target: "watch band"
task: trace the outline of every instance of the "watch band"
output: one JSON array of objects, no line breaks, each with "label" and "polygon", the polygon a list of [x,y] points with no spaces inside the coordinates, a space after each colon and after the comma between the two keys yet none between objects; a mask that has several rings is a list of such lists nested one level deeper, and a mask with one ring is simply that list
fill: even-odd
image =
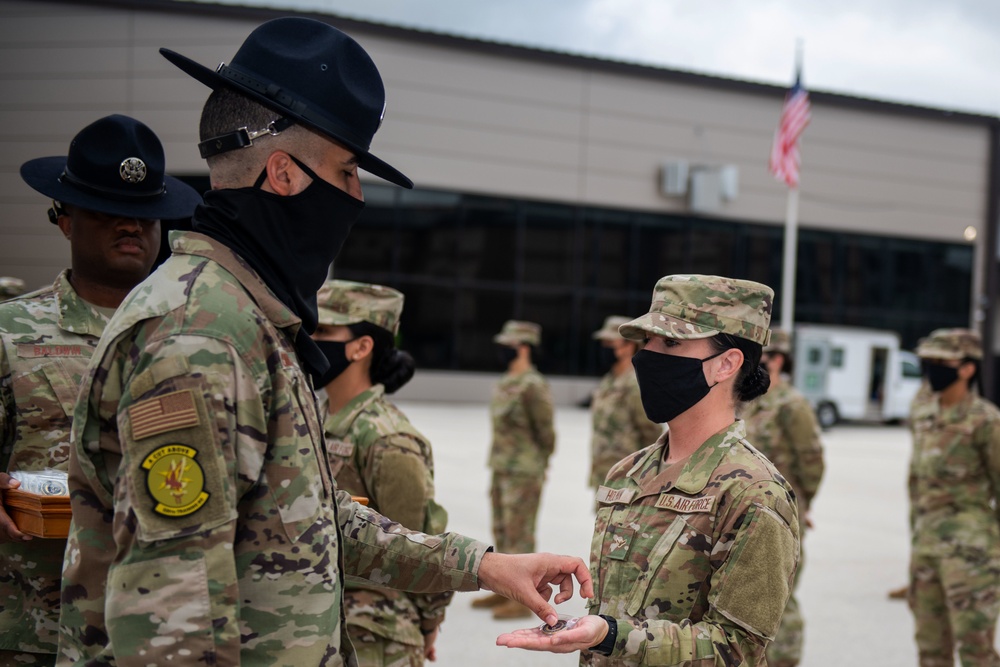
[{"label": "watch band", "polygon": [[606,656],[610,656],[614,649],[617,638],[617,620],[609,616],[603,614],[599,616],[608,623],[609,627],[608,632],[604,639],[598,644],[588,649],[591,651]]}]

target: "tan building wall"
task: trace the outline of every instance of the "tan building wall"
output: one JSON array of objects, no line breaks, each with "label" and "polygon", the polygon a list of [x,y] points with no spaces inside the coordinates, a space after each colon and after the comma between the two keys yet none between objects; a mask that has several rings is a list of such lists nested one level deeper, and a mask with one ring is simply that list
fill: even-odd
[{"label": "tan building wall", "polygon": [[[659,192],[659,166],[669,159],[684,159],[693,164],[733,164],[739,168],[739,195],[712,215],[778,225],[784,220],[786,190],[766,171],[766,161],[782,101],[781,91],[631,67],[358,24],[336,20],[369,50],[384,75],[388,96],[386,120],[374,142],[374,152],[405,172],[421,187],[664,212],[686,212],[685,198],[667,198]],[[84,124],[113,111],[133,115],[150,125],[165,143],[169,171],[176,174],[206,173],[195,146],[198,112],[209,90],[177,70],[158,54],[157,47],[167,46],[210,66],[230,59],[248,33],[269,14],[236,8],[208,11],[192,3],[72,3],[0,0],[0,189],[0,274],[20,275],[33,285],[46,284],[68,261],[68,246],[45,216],[46,202],[20,181],[18,166],[34,156],[65,154],[70,139]],[[807,227],[960,242],[967,225],[978,229],[976,281],[980,281],[987,186],[988,132],[985,118],[922,113],[876,104],[868,108],[815,94],[812,123],[804,135],[800,222]]]}]

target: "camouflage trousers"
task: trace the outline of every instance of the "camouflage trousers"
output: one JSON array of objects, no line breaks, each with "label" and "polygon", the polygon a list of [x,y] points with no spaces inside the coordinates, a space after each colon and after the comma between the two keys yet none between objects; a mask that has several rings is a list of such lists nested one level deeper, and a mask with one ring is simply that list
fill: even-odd
[{"label": "camouflage trousers", "polygon": [[32,667],[36,666],[47,667],[55,666],[56,654],[27,653],[0,649],[0,667]]},{"label": "camouflage trousers", "polygon": [[[24,661],[34,654],[45,660],[54,659],[58,643],[61,569],[66,540],[36,539],[23,543],[7,543],[0,545],[0,634],[0,651],[14,651],[23,652],[22,662],[13,664],[36,664]],[[11,653],[0,653],[0,659],[6,658]]]},{"label": "camouflage trousers", "polygon": [[424,647],[400,643],[375,634],[365,629],[352,625],[347,625],[348,634],[354,647],[359,667],[422,667],[424,663]]},{"label": "camouflage trousers", "polygon": [[993,645],[998,614],[1000,610],[1000,558],[982,554],[978,556],[963,557],[911,556],[909,604],[914,615],[920,667],[953,667],[956,647],[962,667],[1000,667],[1000,658]]},{"label": "camouflage trousers", "polygon": [[544,472],[540,474],[519,474],[494,471],[491,486],[492,524],[496,551],[503,553],[531,553],[535,551],[535,535],[537,515],[545,476]]},{"label": "camouflage trousers", "polygon": [[804,628],[804,621],[795,595],[799,582],[804,563],[804,553],[800,547],[800,558],[793,583],[793,587],[781,619],[780,625],[774,641],[770,642],[766,649],[767,662],[770,667],[788,667],[799,664],[801,660]]}]

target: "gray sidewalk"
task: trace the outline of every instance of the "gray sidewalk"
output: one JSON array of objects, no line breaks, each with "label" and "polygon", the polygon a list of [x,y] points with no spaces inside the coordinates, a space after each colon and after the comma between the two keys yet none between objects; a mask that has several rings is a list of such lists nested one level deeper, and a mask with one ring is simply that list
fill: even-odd
[{"label": "gray sidewalk", "polygon": [[[823,435],[828,470],[813,510],[814,528],[805,541],[806,560],[799,593],[807,625],[803,667],[825,667],[876,663],[883,667],[916,665],[912,621],[905,602],[887,600],[886,591],[905,583],[908,552],[905,479],[910,447],[909,435],[903,427],[839,426]],[[435,452],[438,499],[450,512],[449,529],[490,541],[487,457],[490,423],[486,406],[400,402],[415,425],[431,439]],[[538,550],[577,555],[588,560],[593,518],[592,499],[586,484],[589,462],[590,414],[580,408],[557,409],[557,444],[544,493],[538,531]],[[452,603],[437,647],[440,667],[511,665],[575,665],[576,655],[535,654],[495,647],[495,636],[507,630],[532,625],[532,621],[495,622],[487,611],[473,610],[469,604],[476,594],[462,593]],[[560,613],[580,614],[585,606],[578,598],[561,606]]]}]

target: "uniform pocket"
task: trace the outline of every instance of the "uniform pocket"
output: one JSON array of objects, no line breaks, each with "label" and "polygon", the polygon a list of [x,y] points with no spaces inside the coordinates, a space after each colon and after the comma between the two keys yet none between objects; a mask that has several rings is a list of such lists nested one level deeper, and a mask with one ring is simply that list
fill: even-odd
[{"label": "uniform pocket", "polygon": [[[656,597],[655,585],[658,581],[657,573],[670,554],[687,525],[681,517],[676,517],[667,529],[648,552],[643,554],[636,553],[632,557],[632,561],[638,565],[643,563],[646,569],[640,568],[640,572],[632,586],[630,595],[627,602],[626,610],[629,615],[636,616],[646,603],[648,598]],[[687,576],[683,571],[667,573],[673,578]],[[682,588],[687,594],[687,586]]]},{"label": "uniform pocket", "polygon": [[274,425],[270,439],[271,443],[266,450],[263,468],[266,483],[288,538],[294,543],[318,520],[328,485],[319,456],[319,444],[323,441],[314,430],[318,426],[314,410],[310,411],[303,404],[301,393],[301,382],[295,377],[285,396],[286,403],[277,407],[278,420]]}]

